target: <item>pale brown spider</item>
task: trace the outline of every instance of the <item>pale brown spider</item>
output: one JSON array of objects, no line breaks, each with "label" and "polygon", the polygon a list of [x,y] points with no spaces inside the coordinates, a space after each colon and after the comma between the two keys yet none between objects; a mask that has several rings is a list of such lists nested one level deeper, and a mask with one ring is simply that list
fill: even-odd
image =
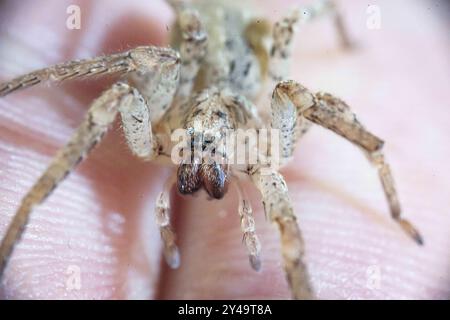
[{"label": "pale brown spider", "polygon": [[[391,173],[382,153],[383,141],[366,130],[343,101],[327,93],[313,93],[296,82],[286,80],[295,27],[301,21],[307,21],[329,11],[334,16],[340,38],[344,46],[350,45],[340,17],[331,1],[318,1],[317,5],[294,12],[272,27],[265,20],[244,16],[239,8],[217,1],[200,0],[193,4],[177,1],[169,1],[178,15],[173,35],[173,49],[150,46],[140,47],[121,53],[85,60],[71,61],[33,72],[0,85],[0,96],[47,81],[57,81],[116,73],[123,74],[119,81],[94,101],[84,120],[69,142],[57,154],[48,168],[23,199],[2,241],[0,249],[0,278],[15,246],[24,231],[33,208],[43,202],[60,183],[101,139],[119,113],[126,139],[133,154],[145,160],[168,160],[174,146],[170,138],[175,129],[184,128],[191,137],[202,137],[201,141],[187,146],[220,150],[217,143],[223,137],[225,129],[252,128],[258,130],[269,127],[280,131],[281,165],[291,158],[297,140],[315,123],[331,130],[360,147],[377,169],[390,207],[392,217],[417,243],[422,244],[422,238],[414,227],[400,216],[400,208]],[[179,162],[175,180],[181,194],[191,194],[202,188],[213,198],[219,199],[224,196],[232,177],[249,177],[260,192],[267,217],[278,225],[281,236],[282,252],[286,274],[294,298],[314,298],[313,292],[303,258],[303,242],[289,198],[286,184],[282,176],[271,165],[275,160],[272,153],[264,153],[269,162],[245,163],[241,165],[230,165],[193,157],[194,162]],[[179,255],[170,223],[168,187],[174,183],[170,179],[158,199],[156,206],[157,220],[164,245],[164,255],[169,266],[176,268],[179,264]],[[261,266],[259,241],[256,235],[251,206],[238,185],[240,196],[239,214],[251,265],[257,271]],[[266,80],[274,88],[269,117],[254,106]],[[217,139],[205,139],[206,133],[212,133]]]}]

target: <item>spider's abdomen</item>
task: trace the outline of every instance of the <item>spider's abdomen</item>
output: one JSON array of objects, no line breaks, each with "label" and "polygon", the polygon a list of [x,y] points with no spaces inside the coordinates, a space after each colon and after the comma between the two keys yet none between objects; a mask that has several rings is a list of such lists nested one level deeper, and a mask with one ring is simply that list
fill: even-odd
[{"label": "spider's abdomen", "polygon": [[[250,99],[255,99],[260,92],[266,68],[263,64],[259,53],[265,51],[258,47],[262,35],[257,36],[258,41],[254,42],[255,28],[248,28],[253,22],[258,21],[258,25],[263,25],[258,18],[252,21],[252,17],[244,16],[243,9],[235,3],[231,4],[226,1],[219,1],[202,0],[193,2],[193,6],[198,10],[200,19],[206,30],[207,36],[207,52],[201,63],[199,71],[195,80],[194,91],[198,92],[212,85],[222,88],[227,87],[237,94],[241,94]],[[177,49],[179,39],[173,38],[172,45]]]}]

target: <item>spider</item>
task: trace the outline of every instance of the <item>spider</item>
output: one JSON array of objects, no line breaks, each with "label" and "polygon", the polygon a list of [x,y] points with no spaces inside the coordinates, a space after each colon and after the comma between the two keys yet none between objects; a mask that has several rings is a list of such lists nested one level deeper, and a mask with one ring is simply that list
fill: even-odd
[{"label": "spider", "polygon": [[[332,1],[319,0],[309,7],[295,11],[272,26],[267,20],[243,14],[243,8],[220,1],[197,0],[193,3],[173,0],[168,0],[176,14],[176,21],[172,30],[172,48],[149,46],[138,47],[124,52],[83,60],[70,61],[26,74],[0,85],[0,96],[47,81],[59,81],[110,74],[121,74],[119,80],[94,100],[83,121],[69,141],[56,155],[46,170],[24,197],[2,240],[0,248],[0,279],[14,248],[24,231],[33,208],[42,203],[75,167],[86,158],[90,150],[98,144],[119,113],[125,138],[132,154],[146,161],[164,161],[173,166],[174,141],[170,138],[180,127],[192,139],[183,144],[182,152],[189,155],[175,165],[174,176],[167,181],[157,200],[155,212],[163,244],[165,260],[170,267],[177,268],[180,262],[176,239],[170,222],[169,189],[175,183],[180,194],[191,195],[203,188],[212,199],[222,199],[232,182],[238,190],[241,227],[251,267],[256,270],[261,269],[260,244],[256,234],[252,208],[238,179],[249,178],[260,192],[266,217],[277,225],[280,233],[282,255],[288,284],[295,299],[312,299],[314,295],[303,256],[304,248],[302,236],[289,198],[287,184],[273,163],[286,164],[291,158],[297,141],[314,124],[331,130],[359,147],[377,169],[392,217],[410,237],[420,244],[424,242],[416,228],[401,216],[400,206],[391,172],[383,153],[383,141],[365,128],[345,102],[328,93],[314,93],[295,81],[287,80],[293,42],[297,25],[328,13],[334,18],[339,37],[343,45],[348,47],[350,43],[339,12]],[[280,148],[279,159],[270,151],[261,151],[255,163],[249,161],[238,164],[221,162],[215,157],[199,157],[190,151],[208,149],[225,158],[229,157],[219,144],[228,131],[240,128],[261,131],[266,128],[279,131],[277,142]],[[273,89],[270,112],[256,108],[265,85]]]}]

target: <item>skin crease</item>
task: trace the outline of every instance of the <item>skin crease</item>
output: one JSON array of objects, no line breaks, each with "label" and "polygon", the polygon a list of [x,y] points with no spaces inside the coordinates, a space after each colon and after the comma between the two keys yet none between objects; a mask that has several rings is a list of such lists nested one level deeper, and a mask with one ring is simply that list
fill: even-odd
[{"label": "skin crease", "polygon": [[[352,107],[366,127],[386,141],[385,154],[392,167],[405,217],[418,226],[425,239],[425,247],[416,246],[389,217],[388,209],[375,171],[357,148],[325,129],[314,127],[298,144],[294,159],[283,171],[306,244],[306,259],[318,297],[324,299],[450,299],[450,223],[448,166],[450,125],[448,109],[449,57],[448,21],[449,7],[442,1],[376,1],[381,10],[381,30],[369,30],[366,26],[368,1],[345,1],[344,18],[358,47],[347,53],[339,47],[330,20],[324,18],[300,29],[290,76],[312,90],[328,91],[342,98]],[[153,219],[155,200],[171,170],[132,158],[117,123],[100,145],[33,215],[22,242],[17,246],[0,290],[0,297],[10,299],[43,299],[262,298],[277,299],[289,297],[280,258],[278,230],[265,220],[256,190],[245,182],[255,214],[257,232],[262,244],[262,271],[256,274],[249,266],[240,230],[235,190],[233,185],[222,201],[207,201],[204,192],[193,197],[182,197],[173,192],[172,208],[181,256],[181,269],[169,270],[161,259],[159,234]],[[172,15],[168,7],[160,1],[77,1],[4,1],[0,6],[0,81],[61,61],[115,52],[143,44],[165,44]],[[23,195],[42,172],[58,148],[63,145],[80,122],[89,104],[113,79],[100,79],[37,87],[0,99],[0,236],[4,232]],[[82,30],[68,30],[65,26],[67,5],[77,3],[82,11]],[[275,19],[288,10],[289,2],[275,5],[266,0],[265,12]],[[74,287],[71,276],[79,271],[81,275],[81,288]]]}]

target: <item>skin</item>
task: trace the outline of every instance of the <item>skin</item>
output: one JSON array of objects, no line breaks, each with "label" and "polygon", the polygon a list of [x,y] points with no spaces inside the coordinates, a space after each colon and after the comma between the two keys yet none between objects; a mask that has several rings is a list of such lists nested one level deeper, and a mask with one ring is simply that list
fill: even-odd
[{"label": "skin", "polygon": [[[368,2],[346,3],[344,18],[358,47],[348,53],[339,48],[330,21],[324,18],[300,29],[291,76],[312,90],[328,91],[344,99],[367,127],[386,141],[385,154],[392,167],[405,216],[419,228],[425,239],[425,247],[416,246],[390,218],[376,174],[359,150],[341,138],[321,128],[314,128],[298,143],[293,162],[283,169],[306,245],[306,259],[318,297],[324,299],[448,299],[450,295],[450,211],[448,207],[450,185],[447,164],[450,150],[446,139],[449,135],[448,100],[449,66],[448,9],[443,1],[377,2],[381,9],[381,30],[368,30],[366,24]],[[172,171],[168,168],[143,162],[131,155],[116,124],[100,145],[33,215],[22,242],[17,248],[5,274],[0,297],[12,299],[41,298],[51,299],[196,298],[289,298],[289,294],[281,264],[278,231],[265,220],[256,190],[246,183],[256,222],[256,230],[262,245],[262,272],[256,273],[250,268],[240,231],[236,192],[232,186],[222,201],[207,201],[205,193],[185,198],[172,191],[172,217],[181,254],[181,268],[173,272],[162,262],[159,235],[154,219],[155,200]],[[76,31],[65,29],[66,7],[74,1],[4,1],[0,11],[0,72],[2,81],[35,69],[66,60],[113,52],[144,44],[165,44],[172,14],[163,2],[131,1],[126,6],[106,1],[75,1],[82,9],[82,29]],[[91,101],[110,83],[112,79],[99,79],[31,89],[0,100],[0,235],[4,231],[21,198],[44,169],[58,148],[63,145],[81,120]],[[81,289],[69,291],[67,283],[74,268],[81,271]],[[289,9],[288,1],[272,11],[268,0],[264,12],[273,12],[274,20]],[[381,281],[373,281],[373,275],[378,273]]]}]

